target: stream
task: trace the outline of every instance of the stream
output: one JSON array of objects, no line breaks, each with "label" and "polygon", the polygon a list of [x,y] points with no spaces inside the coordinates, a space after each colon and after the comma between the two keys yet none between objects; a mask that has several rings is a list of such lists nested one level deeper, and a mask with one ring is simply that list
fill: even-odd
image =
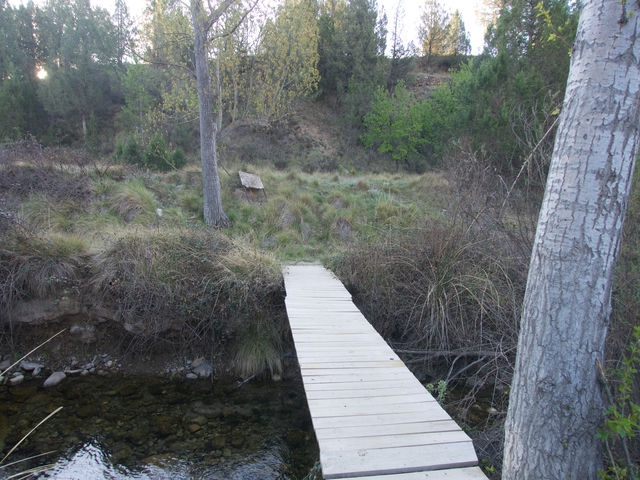
[{"label": "stream", "polygon": [[40,383],[29,382],[14,387],[0,386],[0,453],[2,457],[47,415],[59,407],[63,409],[35,430],[3,464],[50,451],[55,452],[8,469],[0,467],[0,478],[44,464],[53,465],[36,478],[61,479],[229,479],[233,480],[302,479],[312,468],[318,457],[318,450],[301,382],[249,383],[239,388],[232,384],[211,386],[208,381],[186,381],[155,377],[70,377],[55,388],[44,389]]}]

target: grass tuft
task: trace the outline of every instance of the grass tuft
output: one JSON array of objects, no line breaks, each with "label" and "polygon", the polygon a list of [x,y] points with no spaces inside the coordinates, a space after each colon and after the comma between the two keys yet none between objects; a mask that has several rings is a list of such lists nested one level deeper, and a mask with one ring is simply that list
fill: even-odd
[{"label": "grass tuft", "polygon": [[121,217],[124,222],[129,223],[135,221],[142,224],[148,224],[152,222],[155,217],[155,213],[157,206],[153,193],[147,189],[143,181],[139,179],[135,179],[119,185],[113,197],[111,205],[114,212]]}]

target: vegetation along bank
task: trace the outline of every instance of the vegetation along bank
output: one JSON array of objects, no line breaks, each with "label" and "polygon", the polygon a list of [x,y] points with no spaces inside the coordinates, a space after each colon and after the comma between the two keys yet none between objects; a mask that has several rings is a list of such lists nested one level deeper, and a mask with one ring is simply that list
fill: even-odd
[{"label": "vegetation along bank", "polygon": [[[561,111],[580,6],[567,0],[484,2],[488,29],[482,54],[472,55],[461,15],[432,0],[424,2],[419,47],[403,42],[401,12],[378,13],[376,1],[303,2],[283,1],[274,11],[235,2],[225,11],[196,14],[197,0],[189,11],[172,2],[155,2],[137,25],[120,1],[113,14],[80,1],[42,6],[2,4],[0,30],[8,41],[0,47],[0,180],[0,360],[5,367],[64,329],[26,359],[20,370],[25,379],[59,370],[68,374],[161,373],[176,377],[253,378],[296,378],[296,365],[284,308],[281,269],[284,262],[320,261],[337,273],[371,323],[470,432],[487,473],[497,478],[501,470],[504,430],[531,248]],[[607,410],[601,430],[604,478],[632,478],[639,465],[637,364],[639,196],[633,185],[615,278],[602,381]],[[255,196],[241,186],[238,171],[259,174],[265,190]]]}]

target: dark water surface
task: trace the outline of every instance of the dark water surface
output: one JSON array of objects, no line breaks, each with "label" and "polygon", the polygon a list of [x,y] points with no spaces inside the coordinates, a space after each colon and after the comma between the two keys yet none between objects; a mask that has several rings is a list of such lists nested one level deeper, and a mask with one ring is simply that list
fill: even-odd
[{"label": "dark water surface", "polygon": [[52,450],[57,452],[37,461],[30,461],[11,471],[0,470],[0,478],[6,478],[9,474],[45,463],[56,465],[38,478],[66,479],[243,479],[299,479],[305,476],[319,456],[301,382],[291,382],[246,384],[238,389],[233,385],[216,385],[213,390],[209,382],[172,380],[153,377],[70,377],[53,389],[44,389],[39,383],[27,383],[16,387],[0,386],[0,458],[40,421],[59,406],[64,408],[34,432],[5,463]]}]

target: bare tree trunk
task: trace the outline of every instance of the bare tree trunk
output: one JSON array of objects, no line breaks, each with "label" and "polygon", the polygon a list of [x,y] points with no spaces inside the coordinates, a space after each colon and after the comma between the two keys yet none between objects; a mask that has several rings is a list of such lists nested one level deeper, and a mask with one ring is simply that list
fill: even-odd
[{"label": "bare tree trunk", "polygon": [[504,479],[595,479],[601,464],[601,444],[596,433],[603,419],[603,401],[596,363],[603,362],[605,340],[610,312],[611,288],[634,166],[638,151],[640,116],[640,42],[635,40],[640,31],[640,5],[638,1],[585,0],[580,19],[563,108],[533,249],[524,303],[515,372],[505,430]]},{"label": "bare tree trunk", "polygon": [[209,20],[203,8],[202,0],[191,0],[191,10],[194,33],[194,43],[200,126],[200,138],[204,207],[204,220],[209,226],[224,227],[230,226],[230,222],[223,209],[221,195],[221,188],[217,164],[216,135],[216,126],[212,109],[213,103],[212,85],[207,52],[207,35],[209,28]]}]

